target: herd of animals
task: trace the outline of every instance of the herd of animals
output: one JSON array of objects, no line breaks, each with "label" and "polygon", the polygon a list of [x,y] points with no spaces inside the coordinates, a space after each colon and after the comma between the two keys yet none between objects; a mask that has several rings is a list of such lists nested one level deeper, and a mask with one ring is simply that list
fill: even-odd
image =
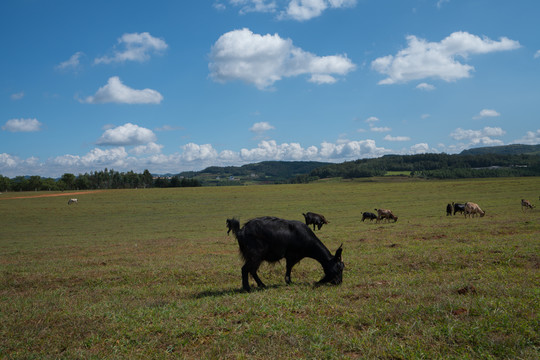
[{"label": "herd of animals", "polygon": [[[263,288],[265,285],[256,273],[263,261],[272,263],[285,259],[286,263],[285,283],[291,284],[291,271],[294,265],[306,257],[312,258],[320,263],[324,271],[324,277],[316,283],[317,285],[328,284],[336,285],[341,284],[344,266],[342,259],[343,243],[333,255],[314,233],[316,227],[319,231],[324,224],[329,223],[323,215],[311,212],[303,213],[305,223],[295,220],[288,220],[268,216],[251,219],[241,228],[238,219],[226,219],[227,235],[231,232],[236,237],[244,263],[241,269],[243,290],[250,292],[251,288],[249,284],[249,274],[253,277],[259,287]],[[465,217],[484,216],[485,212],[475,203],[470,202],[462,203],[453,203],[446,206],[446,216],[454,215],[458,212],[463,213]],[[391,210],[383,209],[374,209],[378,213],[366,212],[362,213],[362,223],[367,219],[379,221],[384,220],[397,222],[398,217],[393,214]],[[535,208],[530,201],[521,198],[522,210]],[[78,199],[68,199],[68,205],[78,204]]]},{"label": "herd of animals", "polygon": [[[321,263],[325,276],[315,284],[318,285],[326,284],[339,285],[342,281],[343,270],[345,266],[342,260],[343,243],[336,251],[333,256],[330,251],[314,233],[316,227],[319,231],[323,225],[329,223],[323,215],[311,212],[303,213],[305,223],[295,220],[288,220],[268,216],[251,219],[241,228],[238,220],[234,218],[226,220],[227,234],[231,232],[236,237],[244,263],[241,269],[243,289],[248,292],[252,290],[249,284],[249,274],[253,277],[259,287],[264,288],[264,284],[257,274],[258,269],[263,261],[273,263],[285,259],[286,264],[285,283],[291,284],[291,271],[294,265],[307,256]],[[458,212],[463,213],[465,217],[484,216],[485,212],[475,203],[470,202],[462,203],[453,203],[446,206],[446,216],[454,215]],[[384,220],[397,222],[398,218],[389,209],[374,209],[378,213],[364,212],[361,220],[379,221]],[[521,199],[522,210],[535,208],[529,200]]]}]

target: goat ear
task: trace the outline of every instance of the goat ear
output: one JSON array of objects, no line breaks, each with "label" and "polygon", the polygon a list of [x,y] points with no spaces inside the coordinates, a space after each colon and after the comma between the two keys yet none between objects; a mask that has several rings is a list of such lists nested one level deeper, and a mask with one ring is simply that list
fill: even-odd
[{"label": "goat ear", "polygon": [[342,249],[343,251],[342,246],[343,245],[342,243],[338,249],[337,249],[334,257],[336,260],[340,260],[341,262],[342,253]]}]

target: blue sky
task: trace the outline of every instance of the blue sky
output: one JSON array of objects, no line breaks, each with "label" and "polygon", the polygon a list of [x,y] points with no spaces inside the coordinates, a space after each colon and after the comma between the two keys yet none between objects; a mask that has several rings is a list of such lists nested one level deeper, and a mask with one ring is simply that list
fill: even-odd
[{"label": "blue sky", "polygon": [[33,175],[56,177],[66,173],[78,174],[107,168],[122,171],[169,173],[202,169],[210,165],[225,166],[272,160],[288,160],[340,162],[385,155],[436,152],[457,153],[467,148],[517,143],[540,144],[540,0],[333,0],[71,1],[5,0],[0,3],[0,20],[2,52],[0,59],[0,174],[4,176]]}]

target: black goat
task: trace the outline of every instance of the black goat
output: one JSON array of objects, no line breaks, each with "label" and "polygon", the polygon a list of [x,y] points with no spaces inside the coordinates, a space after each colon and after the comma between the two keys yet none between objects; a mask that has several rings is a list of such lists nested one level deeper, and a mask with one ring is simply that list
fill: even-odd
[{"label": "black goat", "polygon": [[328,222],[323,215],[318,214],[311,212],[307,212],[306,214],[302,213],[303,217],[304,215],[306,225],[313,225],[313,229],[315,232],[315,227],[316,225],[319,231],[323,225],[324,224],[328,224]]},{"label": "black goat", "polygon": [[377,219],[377,215],[373,213],[369,212],[363,212],[362,217],[362,221],[363,223],[365,219],[370,219],[370,221]]},{"label": "black goat", "polygon": [[336,285],[341,284],[344,265],[341,258],[342,250],[341,245],[333,256],[308,226],[299,221],[281,219],[274,217],[260,217],[248,221],[241,230],[239,221],[235,219],[227,219],[226,224],[228,228],[227,235],[231,230],[237,239],[244,262],[242,269],[242,285],[244,290],[250,291],[250,287],[247,274],[251,274],[259,287],[266,287],[258,276],[257,271],[262,261],[276,262],[284,258],[286,259],[286,269],[285,280],[286,284],[291,284],[291,271],[294,265],[306,257],[313,258],[322,265],[325,275],[317,284],[323,284],[328,283]]},{"label": "black goat", "polygon": [[457,211],[463,214],[465,210],[465,204],[463,203],[456,203],[452,202],[453,208],[453,215],[455,215]]}]

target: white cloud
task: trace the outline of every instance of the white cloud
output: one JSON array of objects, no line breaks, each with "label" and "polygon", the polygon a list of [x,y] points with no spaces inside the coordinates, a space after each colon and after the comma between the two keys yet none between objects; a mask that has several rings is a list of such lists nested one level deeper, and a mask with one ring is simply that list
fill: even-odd
[{"label": "white cloud", "polygon": [[4,126],[2,126],[2,130],[13,132],[36,132],[41,130],[42,125],[37,119],[33,118],[32,119],[11,119],[6,122]]},{"label": "white cloud", "polygon": [[366,140],[356,141],[349,141],[336,144],[325,142],[321,144],[321,149],[320,151],[321,159],[330,160],[360,158],[366,158],[379,157],[392,151],[386,149],[377,147],[375,141],[370,139]]},{"label": "white cloud", "polygon": [[536,51],[536,53],[534,55],[535,60],[536,58],[540,58],[540,50]]},{"label": "white cloud", "polygon": [[379,121],[379,118],[372,116],[368,118],[365,121],[365,122],[370,123],[376,122]]},{"label": "white cloud", "polygon": [[163,100],[163,96],[157,91],[150,89],[136,90],[124,85],[118,77],[114,76],[109,79],[107,84],[99,89],[94,96],[90,96],[80,102],[95,104],[100,103],[114,103],[137,104],[158,104]]},{"label": "white cloud", "polygon": [[168,46],[164,40],[151,36],[148,32],[141,33],[128,33],[124,34],[117,40],[121,48],[120,50],[114,50],[114,56],[103,56],[94,60],[95,64],[105,63],[106,64],[114,62],[136,61],[141,62],[148,60],[150,57],[150,53],[159,53],[167,49]]},{"label": "white cloud", "polygon": [[433,85],[424,82],[419,84],[416,87],[417,89],[427,91],[432,91],[436,89],[437,88]]},{"label": "white cloud", "polygon": [[345,55],[323,56],[317,56],[294,46],[291,39],[283,39],[277,34],[257,35],[245,28],[241,30],[236,30],[223,34],[212,47],[209,66],[211,78],[219,82],[224,82],[237,80],[253,84],[260,89],[266,89],[284,77],[291,77],[310,73],[312,82],[323,83],[334,82],[333,75],[345,75],[356,67]]},{"label": "white cloud", "polygon": [[512,50],[520,47],[519,42],[503,37],[498,41],[494,41],[486,37],[481,37],[465,32],[455,32],[439,42],[428,42],[413,35],[406,36],[408,47],[399,51],[395,56],[389,55],[375,59],[371,65],[376,72],[389,76],[378,84],[393,84],[428,78],[438,78],[448,82],[469,77],[474,68],[473,66],[459,62],[458,57],[465,59],[469,56],[475,54],[484,54],[492,52]]},{"label": "white cloud", "polygon": [[533,145],[540,144],[540,129],[539,129],[535,131],[527,131],[526,135],[522,138],[514,141],[513,143],[524,144]]},{"label": "white cloud", "polygon": [[411,139],[410,137],[404,136],[395,136],[395,137],[390,135],[386,135],[384,138],[384,140],[389,141],[410,141]]},{"label": "white cloud", "polygon": [[320,16],[323,12],[329,8],[337,8],[352,7],[356,5],[357,0],[291,0],[285,10],[281,12],[279,18],[284,19],[292,19],[300,21],[305,21]]},{"label": "white cloud", "polygon": [[437,152],[433,149],[431,149],[427,143],[419,143],[410,147],[410,149],[405,153],[408,154],[421,154]]},{"label": "white cloud", "polygon": [[69,70],[69,69],[73,70],[77,70],[80,66],[80,58],[85,54],[81,52],[77,52],[67,60],[63,62],[56,66],[57,71],[58,70]]},{"label": "white cloud", "polygon": [[372,126],[370,129],[371,131],[378,132],[387,132],[393,130],[389,127],[376,127]]},{"label": "white cloud", "polygon": [[159,154],[161,151],[163,147],[163,145],[157,144],[154,142],[149,142],[149,143],[142,145],[136,146],[129,152],[135,155],[155,154]]},{"label": "white cloud", "polygon": [[24,91],[20,91],[22,92],[15,93],[11,95],[10,96],[11,100],[18,100],[22,99],[25,95]]},{"label": "white cloud", "polygon": [[96,143],[100,145],[116,146],[121,145],[141,145],[150,143],[156,140],[155,134],[151,130],[129,123],[110,129],[106,130]]},{"label": "white cloud", "polygon": [[230,0],[231,5],[240,7],[240,14],[244,14],[252,12],[274,12],[277,7],[275,0]]},{"label": "white cloud", "polygon": [[501,115],[496,111],[491,109],[482,109],[479,114],[473,117],[473,119],[479,119],[487,117],[497,117]]},{"label": "white cloud", "polygon": [[438,7],[436,8],[441,8],[444,3],[447,3],[451,1],[449,0],[438,0],[436,6]]},{"label": "white cloud", "polygon": [[452,138],[459,141],[464,140],[469,141],[469,146],[477,145],[481,144],[487,146],[502,145],[504,144],[501,140],[497,139],[493,139],[493,137],[498,137],[503,136],[506,132],[502,129],[498,127],[485,127],[480,130],[467,130],[460,128],[457,129],[450,134]]},{"label": "white cloud", "polygon": [[259,133],[259,134],[267,131],[275,129],[274,126],[271,125],[267,122],[260,122],[256,123],[249,129],[250,131],[255,133]]},{"label": "white cloud", "polygon": [[211,144],[206,144],[200,145],[193,143],[189,143],[181,147],[183,151],[182,155],[182,159],[189,162],[198,161],[213,160],[217,158],[217,151],[213,148]]},{"label": "white cloud", "polygon": [[156,131],[161,131],[165,132],[172,131],[184,130],[184,128],[180,126],[178,126],[164,125],[164,126],[157,128],[153,129]]},{"label": "white cloud", "polygon": [[308,81],[313,83],[320,84],[332,84],[338,81],[336,78],[330,75],[326,74],[313,74]]}]

